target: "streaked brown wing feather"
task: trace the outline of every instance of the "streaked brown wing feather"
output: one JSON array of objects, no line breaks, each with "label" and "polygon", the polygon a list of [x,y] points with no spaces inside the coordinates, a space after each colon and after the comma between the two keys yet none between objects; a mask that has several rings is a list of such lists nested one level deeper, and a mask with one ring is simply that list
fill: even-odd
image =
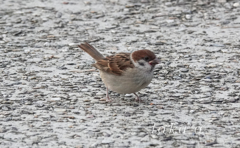
[{"label": "streaked brown wing feather", "polygon": [[133,68],[134,66],[131,60],[130,59],[130,53],[121,53],[111,56],[109,56],[105,58],[98,61],[93,65],[97,68],[103,71],[117,75],[121,75],[127,68]]}]

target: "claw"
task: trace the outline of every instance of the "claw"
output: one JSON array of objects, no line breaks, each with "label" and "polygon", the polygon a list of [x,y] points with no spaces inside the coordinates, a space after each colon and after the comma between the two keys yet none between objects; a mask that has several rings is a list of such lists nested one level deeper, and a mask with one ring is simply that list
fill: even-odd
[{"label": "claw", "polygon": [[137,97],[135,98],[136,102],[140,102],[138,103],[143,102],[144,102],[144,101],[140,99],[140,97],[135,93],[133,94]]}]

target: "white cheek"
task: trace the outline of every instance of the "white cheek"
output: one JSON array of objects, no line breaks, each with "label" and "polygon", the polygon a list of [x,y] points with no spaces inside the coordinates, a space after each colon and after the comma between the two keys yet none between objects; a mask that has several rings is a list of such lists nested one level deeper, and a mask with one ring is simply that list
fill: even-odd
[{"label": "white cheek", "polygon": [[[152,67],[151,66],[149,63],[143,60],[139,60],[141,61],[134,63],[135,67],[136,67],[145,71],[150,71]],[[138,64],[141,63],[145,65]]]}]

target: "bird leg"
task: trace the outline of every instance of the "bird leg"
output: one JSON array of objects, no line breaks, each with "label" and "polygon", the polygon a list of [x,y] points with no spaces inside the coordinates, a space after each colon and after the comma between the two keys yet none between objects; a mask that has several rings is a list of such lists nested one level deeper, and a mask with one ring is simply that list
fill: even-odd
[{"label": "bird leg", "polygon": [[106,86],[106,100],[107,102],[111,102],[111,99],[109,97],[108,88]]},{"label": "bird leg", "polygon": [[139,101],[140,102],[141,101],[139,97],[136,93],[133,94],[137,97],[134,99],[138,102]]}]

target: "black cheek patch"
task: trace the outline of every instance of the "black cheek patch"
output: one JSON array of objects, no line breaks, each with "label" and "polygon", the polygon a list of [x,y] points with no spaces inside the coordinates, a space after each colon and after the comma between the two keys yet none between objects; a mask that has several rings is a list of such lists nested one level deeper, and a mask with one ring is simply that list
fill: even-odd
[{"label": "black cheek patch", "polygon": [[140,62],[139,63],[138,61],[139,65],[144,66],[144,63]]}]

